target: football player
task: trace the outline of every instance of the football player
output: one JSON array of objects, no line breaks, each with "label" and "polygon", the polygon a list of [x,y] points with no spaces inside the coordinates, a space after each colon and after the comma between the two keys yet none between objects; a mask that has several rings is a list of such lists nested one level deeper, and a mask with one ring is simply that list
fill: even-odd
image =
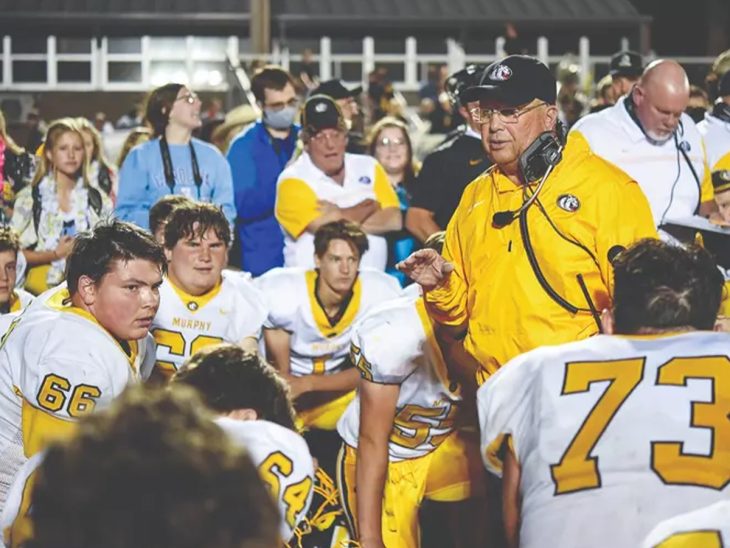
[{"label": "football player", "polygon": [[483,492],[483,471],[479,455],[478,439],[456,429],[461,410],[462,396],[459,383],[450,378],[442,351],[434,333],[434,325],[427,312],[422,298],[410,296],[376,306],[354,329],[351,361],[355,363],[362,377],[356,398],[348,407],[337,426],[344,443],[338,461],[337,481],[343,507],[348,517],[351,535],[365,548],[409,548],[419,546],[418,511],[424,499],[445,502],[463,501]]},{"label": "football player", "polygon": [[69,435],[79,417],[97,408],[105,407],[131,383],[150,373],[144,370],[148,331],[159,305],[159,290],[166,262],[162,249],[149,234],[134,226],[123,222],[99,224],[92,232],[79,235],[67,260],[67,285],[51,289],[40,295],[10,326],[0,342],[0,463],[0,506],[4,501],[10,482],[23,461],[44,447],[51,440]]},{"label": "football player", "polygon": [[730,500],[723,500],[707,507],[674,517],[662,522],[648,535],[643,544],[643,548],[720,548],[730,545]]},{"label": "football player", "polygon": [[659,521],[730,497],[730,334],[712,331],[722,296],[724,279],[707,252],[699,248],[681,249],[656,240],[643,240],[614,258],[615,291],[612,311],[603,313],[604,333],[579,342],[537,349],[512,360],[479,389],[477,399],[482,437],[482,455],[488,470],[503,477],[504,524],[511,544],[529,548],[538,546],[593,547],[638,546]]},{"label": "football player", "polygon": [[5,226],[0,226],[0,314],[6,314],[12,312],[18,312],[27,307],[34,298],[31,294],[20,288],[15,288],[16,284],[18,260],[20,252],[20,244],[18,235],[12,228]]},{"label": "football player", "polygon": [[172,386],[186,385],[196,389],[204,401],[219,417],[216,421],[236,443],[246,448],[278,504],[282,517],[280,531],[283,541],[289,541],[298,525],[307,513],[312,499],[314,480],[314,464],[305,440],[295,431],[293,410],[284,381],[280,379],[275,370],[256,354],[248,353],[233,344],[222,344],[204,349],[192,356],[173,377]]},{"label": "football player", "polygon": [[154,320],[152,330],[157,346],[156,374],[166,379],[183,364],[185,359],[206,346],[223,342],[237,344],[250,351],[256,351],[262,325],[267,315],[262,295],[247,278],[239,273],[224,270],[228,257],[228,248],[231,242],[230,227],[222,211],[214,205],[202,203],[175,206],[168,219],[165,229],[165,252],[168,262],[168,273],[160,289],[160,309]]},{"label": "football player", "polygon": [[155,239],[159,244],[164,246],[165,242],[165,229],[170,215],[175,208],[181,205],[191,205],[195,203],[188,197],[181,195],[168,195],[161,198],[150,208],[149,215],[149,223],[150,231],[153,235]]}]

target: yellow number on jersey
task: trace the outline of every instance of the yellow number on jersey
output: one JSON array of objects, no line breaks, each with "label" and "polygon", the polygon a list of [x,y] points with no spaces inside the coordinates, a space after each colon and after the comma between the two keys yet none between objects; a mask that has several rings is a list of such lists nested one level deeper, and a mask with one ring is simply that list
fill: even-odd
[{"label": "yellow number on jersey", "polygon": [[69,380],[54,374],[48,374],[44,379],[37,396],[37,400],[38,404],[41,408],[54,413],[60,411],[64,406],[68,398],[68,393],[71,392],[71,396],[67,409],[69,416],[76,418],[93,410],[96,404],[96,400],[101,396],[102,392],[98,387],[92,385],[82,384],[77,386],[71,391],[71,384]]},{"label": "yellow number on jersey", "polygon": [[709,456],[683,453],[683,442],[652,442],[652,468],[665,483],[695,485],[721,490],[730,483],[730,392],[730,360],[725,356],[708,356],[697,358],[676,358],[659,367],[655,384],[661,385],[686,386],[688,379],[709,379],[712,383],[712,399],[708,402],[692,402],[690,426],[709,428],[712,436]]},{"label": "yellow number on jersey", "polygon": [[693,531],[674,534],[657,545],[653,548],[723,548],[723,543],[719,531]]},{"label": "yellow number on jersey", "polygon": [[281,498],[286,506],[286,521],[293,529],[297,524],[297,516],[304,508],[312,487],[312,480],[308,477],[294,484],[290,485],[281,494],[281,476],[285,478],[290,476],[293,471],[293,462],[281,452],[277,451],[270,454],[259,466],[260,475],[269,487],[272,495],[277,501]]},{"label": "yellow number on jersey", "polygon": [[645,360],[641,358],[603,362],[574,362],[566,364],[566,371],[561,395],[587,392],[592,383],[609,381],[607,388],[591,410],[562,457],[559,463],[550,466],[556,495],[601,487],[601,481],[598,465],[598,458],[589,456],[597,442],[623,403],[642,379]]},{"label": "yellow number on jersey", "polygon": [[362,354],[361,349],[354,344],[351,344],[350,353],[350,357],[351,361],[360,372],[361,377],[369,381],[373,381],[372,367]]},{"label": "yellow number on jersey", "polygon": [[[411,404],[405,406],[396,414],[390,440],[396,444],[410,449],[414,449],[427,442],[437,447],[443,440],[446,435],[431,436],[431,428],[442,429],[449,428],[453,422],[457,407],[453,405],[446,407],[439,407],[429,408]],[[427,420],[434,420],[433,424]]]},{"label": "yellow number on jersey", "polygon": [[[188,355],[186,354],[187,342],[181,332],[158,328],[152,331],[157,346],[167,347],[170,354],[181,357],[191,356],[200,350],[205,347],[224,342],[222,338],[203,335],[199,335],[190,343]],[[166,361],[158,361],[157,365],[163,369],[171,373],[177,369],[174,363]]]}]

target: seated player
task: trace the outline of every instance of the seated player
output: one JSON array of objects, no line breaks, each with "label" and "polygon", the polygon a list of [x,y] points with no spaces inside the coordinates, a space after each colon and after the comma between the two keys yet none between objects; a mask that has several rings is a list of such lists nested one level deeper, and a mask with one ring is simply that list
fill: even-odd
[{"label": "seated player", "polygon": [[21,546],[20,536],[33,541],[24,545],[39,548],[93,548],[106,547],[129,548],[173,547],[180,548],[279,548],[277,511],[246,450],[231,440],[216,426],[193,390],[181,386],[176,391],[153,390],[136,387],[127,391],[108,408],[81,421],[77,433],[64,443],[52,445],[42,456],[37,473],[29,474],[25,483],[14,485],[12,509],[5,508],[5,516],[20,507],[20,517],[5,531],[7,544],[12,547]]},{"label": "seated player", "polygon": [[720,548],[730,545],[730,500],[724,500],[703,508],[679,515],[664,521],[655,527],[645,540],[642,548]]},{"label": "seated player", "polygon": [[708,253],[696,246],[687,250],[655,240],[642,240],[614,259],[615,289],[613,310],[604,312],[604,335],[569,344],[536,349],[511,360],[479,389],[477,399],[482,437],[482,453],[488,470],[503,477],[504,524],[511,546],[609,547],[638,546],[657,523],[676,514],[703,507],[730,495],[730,334],[712,331],[723,290],[723,278]]},{"label": "seated player", "polygon": [[479,455],[478,441],[457,430],[455,424],[460,418],[462,398],[460,385],[450,377],[442,351],[434,333],[434,326],[421,297],[410,296],[376,306],[355,328],[352,339],[352,362],[356,364],[362,377],[356,398],[348,407],[337,426],[344,443],[338,461],[338,486],[343,506],[349,519],[350,533],[365,548],[419,547],[418,511],[424,499],[445,502],[462,501],[483,492],[483,471]]},{"label": "seated player", "polygon": [[208,407],[218,414],[217,422],[231,437],[234,442],[246,448],[277,502],[282,518],[280,529],[282,540],[289,541],[298,525],[307,513],[312,499],[314,479],[314,466],[306,441],[295,431],[294,414],[285,383],[278,376],[275,370],[256,354],[248,353],[233,344],[222,344],[199,351],[191,357],[173,377],[171,385],[175,388],[181,385],[194,387]]},{"label": "seated player", "polygon": [[112,222],[98,225],[92,232],[79,235],[67,260],[67,287],[56,287],[40,295],[25,312],[13,321],[0,343],[0,463],[0,507],[4,501],[10,482],[23,461],[44,447],[50,440],[69,436],[79,417],[97,408],[104,408],[131,383],[147,375],[145,356],[148,332],[159,304],[159,288],[165,268],[164,250],[147,233],[128,223]]},{"label": "seated player", "polygon": [[258,286],[264,294],[269,314],[264,326],[264,336],[268,358],[289,383],[299,418],[306,429],[304,435],[319,465],[330,478],[334,476],[336,456],[341,442],[336,430],[336,422],[353,397],[359,374],[349,361],[348,354],[352,326],[374,305],[399,296],[400,287],[396,279],[379,271],[359,267],[361,258],[368,246],[367,236],[355,225],[346,221],[335,221],[319,228],[314,237],[316,269],[312,270],[293,268],[274,269],[257,279]]},{"label": "seated player", "polygon": [[12,228],[5,226],[0,226],[0,314],[6,314],[12,312],[19,312],[28,306],[34,298],[31,294],[20,288],[16,288],[17,270],[19,258],[22,254],[18,235]]},{"label": "seated player", "polygon": [[262,295],[249,280],[237,273],[225,271],[231,239],[230,227],[222,211],[212,204],[194,203],[174,208],[168,219],[165,229],[165,252],[168,262],[168,272],[160,291],[161,306],[151,329],[157,344],[156,376],[167,378],[182,365],[185,359],[206,346],[223,342],[237,344],[250,351],[256,351],[261,327],[267,315]]},{"label": "seated player", "polygon": [[153,235],[155,239],[159,244],[164,246],[165,240],[165,229],[170,215],[175,208],[181,205],[192,205],[195,203],[189,198],[182,195],[167,195],[158,200],[150,209],[149,214],[149,223],[150,231]]}]

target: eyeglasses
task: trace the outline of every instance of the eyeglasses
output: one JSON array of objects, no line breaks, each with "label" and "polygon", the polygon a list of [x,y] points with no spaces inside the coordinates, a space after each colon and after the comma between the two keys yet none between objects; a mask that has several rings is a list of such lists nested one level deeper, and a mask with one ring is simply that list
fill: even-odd
[{"label": "eyeglasses", "polygon": [[520,117],[524,114],[548,103],[541,102],[533,105],[520,108],[493,109],[480,107],[475,107],[469,110],[472,120],[476,123],[482,125],[488,124],[491,120],[492,116],[496,115],[498,120],[506,124],[513,124],[517,123]]},{"label": "eyeglasses", "polygon": [[191,91],[186,94],[180,97],[176,98],[175,102],[176,101],[184,101],[189,104],[194,104],[198,99],[198,95],[194,92]]},{"label": "eyeglasses", "polygon": [[327,141],[331,142],[334,144],[339,144],[344,141],[346,137],[346,133],[342,131],[334,130],[331,131],[323,130],[311,136],[311,140],[319,143],[323,143]]},{"label": "eyeglasses", "polygon": [[383,137],[383,138],[376,140],[376,147],[389,148],[396,148],[402,146],[406,144],[406,140],[403,138],[395,138]]},{"label": "eyeglasses", "polygon": [[268,104],[264,104],[264,107],[273,111],[278,111],[282,110],[286,107],[291,107],[296,108],[299,104],[299,98],[295,97],[286,102],[282,102],[284,101]]}]

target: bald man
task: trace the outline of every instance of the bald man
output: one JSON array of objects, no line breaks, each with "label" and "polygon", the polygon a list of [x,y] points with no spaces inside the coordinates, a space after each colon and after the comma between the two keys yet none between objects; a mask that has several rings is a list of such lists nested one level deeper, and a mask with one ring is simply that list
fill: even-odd
[{"label": "bald man", "polygon": [[648,65],[634,87],[612,107],[583,118],[574,125],[570,133],[582,135],[588,142],[593,152],[621,168],[639,183],[650,204],[657,227],[670,232],[673,226],[695,215],[708,216],[714,207],[711,177],[701,136],[692,120],[684,111],[689,100],[689,83],[684,69],[673,60],[657,60]]}]

